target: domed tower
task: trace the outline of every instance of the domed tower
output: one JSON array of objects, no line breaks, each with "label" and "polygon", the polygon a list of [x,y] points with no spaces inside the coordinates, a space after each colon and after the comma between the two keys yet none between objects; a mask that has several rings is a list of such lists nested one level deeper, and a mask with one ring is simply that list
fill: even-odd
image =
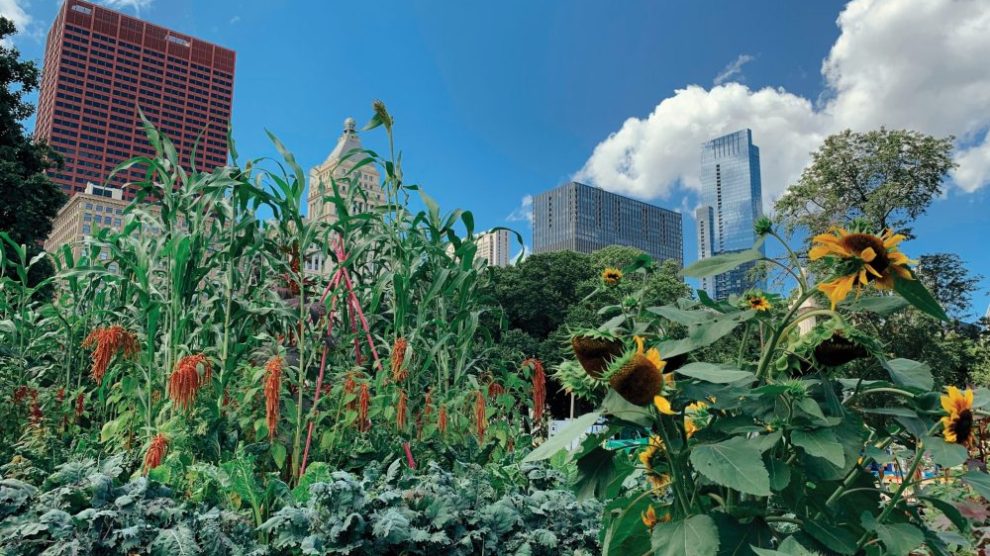
[{"label": "domed tower", "polygon": [[333,195],[332,178],[336,180],[340,196],[351,199],[351,213],[367,211],[370,207],[384,204],[385,197],[377,168],[373,165],[365,165],[349,176],[347,174],[356,164],[365,158],[365,154],[357,152],[363,149],[356,127],[355,119],[349,117],[344,122],[343,131],[335,147],[324,162],[311,169],[309,176],[308,217],[334,223],[339,218],[334,203],[323,200],[325,196]]}]

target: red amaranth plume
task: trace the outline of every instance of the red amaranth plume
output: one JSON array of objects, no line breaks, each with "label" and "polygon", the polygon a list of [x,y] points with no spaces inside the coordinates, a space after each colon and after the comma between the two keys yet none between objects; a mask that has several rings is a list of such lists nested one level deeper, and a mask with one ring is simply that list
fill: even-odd
[{"label": "red amaranth plume", "polygon": [[400,337],[396,339],[392,349],[391,358],[391,375],[393,380],[398,383],[403,381],[408,375],[408,371],[404,365],[405,355],[409,344],[405,338]]},{"label": "red amaranth plume", "polygon": [[399,430],[403,430],[405,427],[407,419],[407,407],[408,401],[406,392],[404,390],[400,390],[396,410],[396,423]]},{"label": "red amaranth plume", "polygon": [[479,442],[482,442],[487,428],[487,416],[485,398],[482,392],[479,390],[475,392],[474,417],[475,415],[476,432],[479,438]]},{"label": "red amaranth plume", "polygon": [[29,420],[31,425],[36,426],[40,426],[44,416],[38,399],[38,391],[34,389],[30,390],[31,402]]},{"label": "red amaranth plume", "polygon": [[81,417],[84,411],[85,397],[85,392],[80,392],[77,397],[75,403],[75,414],[77,418]]},{"label": "red amaranth plume", "polygon": [[99,327],[93,330],[82,343],[82,348],[94,348],[91,357],[91,368],[90,375],[94,382],[101,383],[104,376],[114,355],[121,352],[128,357],[132,356],[137,353],[139,349],[136,336],[119,325],[115,325],[108,327]]},{"label": "red amaranth plume", "polygon": [[283,366],[283,358],[276,355],[269,360],[266,365],[265,376],[265,384],[264,391],[266,407],[266,420],[268,428],[269,439],[274,439],[279,418],[280,410],[281,381]]},{"label": "red amaranth plume", "polygon": [[169,441],[163,434],[159,433],[152,440],[145,455],[143,468],[145,475],[149,471],[161,465],[167,453],[169,445]]},{"label": "red amaranth plume", "polygon": [[488,396],[491,401],[495,401],[497,398],[505,393],[505,389],[502,385],[495,381],[494,381],[488,385]]},{"label": "red amaranth plume", "polygon": [[358,425],[361,432],[365,431],[370,423],[368,419],[368,410],[370,398],[370,391],[367,383],[362,383],[360,388],[359,401],[359,408]]},{"label": "red amaranth plume", "polygon": [[[196,354],[183,357],[177,363],[170,377],[168,385],[168,395],[175,405],[184,411],[190,409],[199,389],[210,382],[212,377],[212,370],[211,363],[204,354]],[[198,371],[200,367],[204,368],[202,374]]]},{"label": "red amaranth plume", "polygon": [[532,391],[533,405],[533,418],[534,422],[540,422],[544,413],[546,402],[546,378],[544,368],[541,361],[535,358],[528,358],[522,362],[522,366],[531,366],[533,370],[533,377],[532,381],[533,387]]},{"label": "red amaranth plume", "polygon": [[442,435],[446,433],[448,426],[448,419],[447,410],[445,405],[441,405],[438,414],[438,430]]}]

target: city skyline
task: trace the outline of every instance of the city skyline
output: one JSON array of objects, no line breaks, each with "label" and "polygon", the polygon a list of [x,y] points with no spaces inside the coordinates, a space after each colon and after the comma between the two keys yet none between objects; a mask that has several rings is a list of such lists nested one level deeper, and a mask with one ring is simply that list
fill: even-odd
[{"label": "city skyline", "polygon": [[[412,1],[381,13],[369,7],[301,2],[279,8],[256,1],[203,3],[141,1],[140,18],[232,48],[239,56],[233,128],[241,153],[274,154],[264,129],[277,134],[306,169],[323,160],[343,118],[354,115],[360,128],[368,119],[371,99],[382,98],[396,116],[396,145],[405,152],[406,175],[423,185],[445,206],[473,209],[479,229],[508,225],[520,231],[530,247],[527,200],[546,187],[588,172],[601,186],[669,206],[683,214],[686,263],[697,255],[694,210],[700,204],[697,145],[707,138],[745,127],[753,128],[764,154],[764,209],[768,209],[802,169],[825,135],[846,126],[860,131],[883,125],[957,137],[959,168],[947,179],[944,193],[915,224],[915,236],[903,246],[912,256],[949,250],[959,253],[971,271],[990,277],[990,262],[983,258],[978,233],[959,234],[959,230],[981,230],[990,204],[990,192],[979,166],[990,110],[981,98],[959,98],[961,90],[987,90],[990,72],[967,53],[985,51],[987,36],[965,32],[964,20],[985,21],[986,4],[969,3],[957,10],[947,1],[903,1],[884,10],[865,0],[786,5],[757,1],[744,6],[727,4],[714,11],[634,1],[618,7],[553,4],[527,7],[528,19],[508,17],[513,10],[471,5],[440,11]],[[58,9],[55,3],[18,3],[21,34],[12,41],[29,59],[43,60],[43,35]],[[353,35],[353,21],[370,21],[404,45],[400,52]],[[970,310],[974,317],[983,313],[990,280],[985,278]],[[568,40],[575,28],[594,29],[596,40],[585,43]],[[363,138],[369,149],[385,152],[384,135],[376,131]],[[605,169],[618,167],[636,171],[635,177],[605,180]],[[293,29],[294,41],[281,41],[265,30],[271,27]],[[703,43],[690,30],[703,23],[711,32]],[[861,68],[890,67],[889,81]],[[874,48],[865,43],[871,36],[892,48]],[[854,112],[856,98],[864,98],[867,112]],[[679,55],[685,44],[692,44],[690,61]],[[735,33],[741,23],[761,32]],[[612,165],[623,152],[629,156],[626,165]],[[911,33],[923,19],[924,34]],[[770,24],[784,18],[789,26]],[[470,174],[472,187],[462,186]]]}]

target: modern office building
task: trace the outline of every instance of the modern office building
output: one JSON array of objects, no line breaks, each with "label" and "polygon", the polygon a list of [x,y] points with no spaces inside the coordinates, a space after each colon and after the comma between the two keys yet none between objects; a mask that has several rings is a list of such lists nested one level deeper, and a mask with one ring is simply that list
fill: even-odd
[{"label": "modern office building", "polygon": [[612,245],[620,245],[638,248],[657,260],[673,259],[683,264],[682,218],[679,213],[576,182],[569,182],[533,197],[533,253],[539,253],[566,250],[588,253]]},{"label": "modern office building", "polygon": [[[701,180],[701,205],[696,211],[699,260],[716,255],[751,249],[756,239],[754,223],[762,214],[762,195],[759,148],[753,144],[751,130],[746,129],[710,140],[702,145]],[[724,299],[733,294],[739,294],[750,288],[763,286],[762,282],[752,280],[749,274],[755,263],[749,263],[730,272],[702,279],[702,289],[714,299]]]},{"label": "modern office building", "polygon": [[[198,138],[195,156],[197,168],[225,165],[227,160],[227,136],[231,115],[235,52],[82,0],[64,0],[48,34],[36,122],[35,137],[46,140],[64,158],[65,168],[49,173],[68,195],[83,192],[88,182],[102,184],[116,165],[134,156],[153,154],[139,118],[139,108],[175,145],[181,164],[188,165]],[[144,177],[141,168],[134,168],[117,177],[111,185],[118,187]],[[124,189],[125,200],[134,194]]]},{"label": "modern office building", "polygon": [[[330,224],[337,222],[339,217],[336,204],[326,197],[334,195],[333,186],[335,181],[340,196],[349,200],[351,213],[360,213],[385,203],[385,194],[378,169],[372,164],[367,164],[356,169],[354,167],[366,157],[361,151],[363,147],[353,118],[347,118],[344,122],[343,130],[334,148],[324,162],[312,168],[309,174],[309,186],[307,200],[307,218],[325,221]],[[305,259],[305,270],[313,272],[326,273],[330,270],[322,254],[312,254]]]}]

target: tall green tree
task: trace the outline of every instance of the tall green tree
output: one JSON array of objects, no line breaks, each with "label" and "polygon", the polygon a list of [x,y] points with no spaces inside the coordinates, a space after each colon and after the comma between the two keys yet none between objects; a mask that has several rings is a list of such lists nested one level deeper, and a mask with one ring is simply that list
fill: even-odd
[{"label": "tall green tree", "polygon": [[[11,45],[9,39],[16,31],[13,22],[0,16],[0,230],[8,234],[13,241],[26,245],[33,254],[41,251],[41,244],[51,231],[53,219],[66,199],[65,194],[43,173],[46,169],[60,167],[61,159],[50,147],[42,142],[32,141],[26,134],[21,122],[33,114],[35,107],[25,100],[26,96],[38,87],[39,70],[34,62],[21,60],[19,51]],[[41,279],[45,273],[50,273],[50,265],[37,265],[31,269],[39,271],[31,277],[33,283]]]},{"label": "tall green tree", "polygon": [[920,256],[916,269],[917,275],[950,316],[958,320],[967,317],[972,309],[972,296],[979,288],[983,276],[970,273],[961,257],[954,253],[935,253]]},{"label": "tall green tree", "polygon": [[776,203],[777,218],[791,231],[803,227],[813,233],[823,232],[832,224],[840,224],[861,218],[878,230],[889,228],[909,234],[911,222],[925,212],[927,208],[943,191],[943,182],[954,165],[951,159],[952,137],[939,138],[908,130],[889,130],[882,128],[864,133],[856,133],[848,130],[828,137],[820,149],[812,155],[812,162],[803,172],[800,179]]}]

